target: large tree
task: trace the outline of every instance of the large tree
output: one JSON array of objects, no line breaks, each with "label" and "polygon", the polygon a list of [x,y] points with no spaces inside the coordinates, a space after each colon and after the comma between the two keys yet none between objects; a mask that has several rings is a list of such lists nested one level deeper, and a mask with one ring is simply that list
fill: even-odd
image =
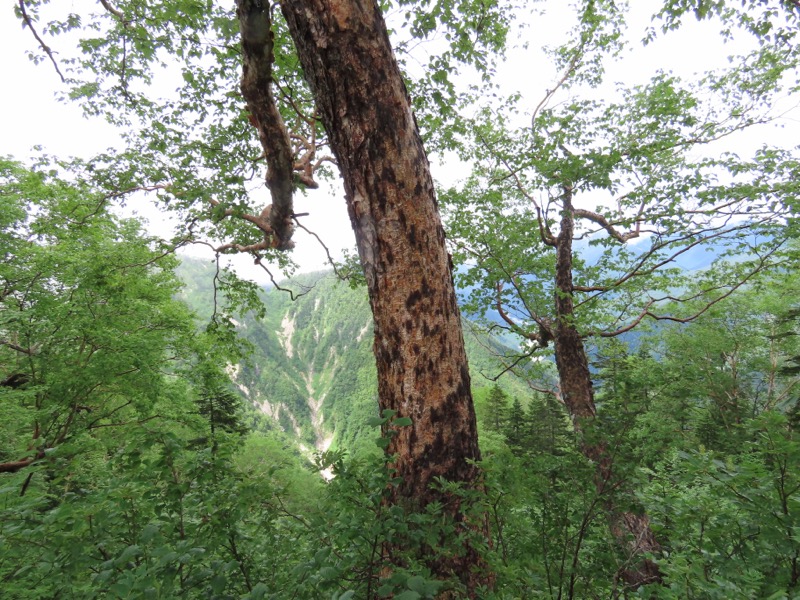
[{"label": "large tree", "polygon": [[[198,331],[196,316],[176,297],[182,286],[174,271],[179,261],[159,248],[159,241],[147,235],[139,221],[115,217],[111,199],[86,182],[72,182],[55,174],[59,166],[51,163],[31,169],[0,158],[0,499],[0,574],[5,598],[56,597],[65,590],[82,597],[109,593],[122,597],[197,597],[210,594],[240,597],[271,585],[283,591],[288,580],[276,575],[276,564],[287,564],[294,549],[304,545],[292,534],[292,544],[275,544],[271,476],[283,461],[262,445],[255,453],[242,452],[239,419],[243,406],[221,364],[240,358],[228,343],[235,340]],[[247,462],[249,453],[270,461],[270,476],[236,468],[235,455]],[[311,478],[298,462],[296,472]]]},{"label": "large tree", "polygon": [[[388,421],[384,430],[392,439],[387,449],[400,484],[391,488],[390,502],[416,509],[440,502],[460,526],[487,534],[484,522],[468,523],[459,498],[441,482],[452,482],[470,490],[479,489],[479,453],[470,381],[452,275],[429,166],[406,87],[391,46],[380,7],[375,0],[283,1],[274,6],[257,0],[238,0],[235,16],[226,8],[189,2],[151,4],[132,0],[115,4],[103,1],[100,15],[70,15],[60,24],[49,23],[50,34],[89,23],[101,33],[81,40],[82,55],[64,61],[74,97],[86,99],[88,112],[100,112],[115,123],[130,127],[129,151],[101,157],[94,165],[104,185],[123,194],[133,189],[157,190],[167,207],[182,210],[190,227],[176,243],[196,241],[203,232],[223,241],[210,243],[218,253],[250,253],[263,267],[269,257],[287,265],[287,259],[279,254],[294,247],[293,231],[302,224],[292,205],[297,190],[314,188],[325,163],[336,163],[344,182],[345,195],[373,310],[380,409],[392,411],[402,428]],[[482,2],[467,2],[458,13],[467,20],[461,24],[453,7],[407,14],[415,35],[426,36],[440,19],[455,33],[450,59],[476,62],[483,71],[489,63],[478,51],[482,37],[498,40],[504,35],[505,21]],[[436,576],[458,576],[471,594],[486,580],[476,548],[467,547],[462,555],[429,560]],[[182,78],[177,95],[162,100],[140,85],[165,76],[159,65],[180,68]],[[271,204],[258,210],[249,196],[257,162],[265,159]],[[17,12],[36,35],[42,53],[60,65],[36,31],[40,3],[20,1]],[[422,84],[436,82],[438,99],[443,107],[451,63],[440,61],[433,79],[423,75]],[[231,74],[243,69],[239,95],[232,92]],[[257,131],[261,154],[254,149],[252,127]],[[473,24],[484,32],[470,41]]]},{"label": "large tree", "polygon": [[[469,374],[451,268],[427,159],[401,73],[394,58],[381,12],[375,1],[337,0],[310,3],[286,2],[282,8],[344,180],[347,203],[368,288],[373,317],[380,406],[412,421],[394,434],[388,449],[400,480],[394,499],[419,508],[433,501],[448,501],[458,517],[458,500],[434,487],[436,477],[474,487],[479,484],[476,462],[480,458]],[[463,556],[433,562],[432,568],[440,574],[458,573],[472,591],[485,577],[471,570],[480,560],[472,549]]]},{"label": "large tree", "polygon": [[30,470],[53,453],[79,456],[81,446],[91,446],[108,432],[135,428],[161,416],[156,407],[168,394],[170,383],[164,373],[178,352],[190,361],[194,353],[192,317],[183,305],[173,299],[180,286],[173,272],[176,261],[153,248],[153,240],[144,236],[139,222],[118,220],[108,212],[109,199],[86,184],[72,185],[45,172],[27,170],[17,163],[0,159],[0,186],[3,198],[2,232],[3,254],[0,264],[0,390],[4,397],[4,444],[0,451],[0,473]]},{"label": "large tree", "polygon": [[[765,146],[745,160],[724,145],[742,131],[771,121],[773,101],[796,79],[798,55],[790,39],[763,37],[748,54],[731,59],[731,67],[686,82],[671,74],[657,71],[645,85],[601,89],[606,61],[623,50],[624,15],[613,2],[580,2],[573,37],[552,54],[561,71],[554,85],[530,104],[531,118],[522,125],[516,114],[518,97],[502,105],[487,105],[474,122],[474,137],[465,145],[475,168],[464,186],[445,195],[458,261],[468,263],[461,279],[472,291],[470,309],[476,314],[494,313],[492,325],[521,336],[523,353],[509,359],[510,367],[535,354],[552,352],[558,371],[557,387],[546,389],[563,401],[581,438],[583,453],[596,464],[598,492],[604,494],[627,487],[614,470],[614,454],[597,423],[598,412],[587,349],[593,339],[619,336],[650,320],[689,322],[748,283],[756,273],[780,263],[779,251],[788,239],[785,223],[797,194],[797,154],[777,146]],[[636,552],[658,549],[645,517],[614,508],[611,528],[621,536],[630,535]],[[718,255],[713,268],[687,275],[685,269],[701,249]],[[622,573],[636,584],[656,575],[651,564]],[[691,302],[695,312],[675,314],[674,304]],[[739,23],[731,16],[726,27]]]}]

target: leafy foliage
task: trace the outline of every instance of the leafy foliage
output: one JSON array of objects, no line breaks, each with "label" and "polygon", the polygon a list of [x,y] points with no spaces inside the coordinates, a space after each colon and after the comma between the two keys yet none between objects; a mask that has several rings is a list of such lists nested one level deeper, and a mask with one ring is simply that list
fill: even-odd
[{"label": "leafy foliage", "polygon": [[[214,267],[202,282],[203,265],[186,260],[181,269],[194,272],[182,294],[205,314],[196,317],[174,297],[181,287],[173,271],[176,265],[136,224],[112,217],[95,191],[7,161],[3,165],[4,239],[2,337],[2,462],[9,466],[0,476],[0,577],[10,598],[49,598],[68,588],[78,596],[151,597],[337,598],[374,597],[428,598],[462,592],[457,578],[433,578],[427,566],[431,555],[447,557],[469,549],[481,553],[496,572],[495,589],[480,592],[486,599],[630,596],[620,575],[633,559],[613,538],[607,524],[608,507],[630,508],[630,496],[596,486],[596,468],[581,452],[580,441],[556,396],[507,382],[477,392],[486,487],[481,493],[449,490],[477,515],[489,513],[493,545],[487,548],[471,527],[452,521],[437,504],[418,514],[384,501],[396,477],[378,449],[408,420],[375,415],[365,303],[360,293],[316,275],[294,283],[309,292],[295,303],[275,292],[266,295],[263,320],[214,303]],[[799,351],[785,298],[794,296],[795,276],[766,278],[691,322],[639,333],[633,346],[611,339],[593,353],[600,423],[619,469],[639,492],[634,501],[648,512],[661,547],[655,555],[665,583],[638,591],[651,597],[783,597],[797,589],[798,439],[788,417],[796,405],[796,373],[782,368]],[[344,431],[312,467],[287,432],[252,408],[252,396],[238,401],[223,367],[238,357],[226,336],[218,343],[202,325],[214,322],[214,311],[249,338],[260,362],[242,369],[236,380],[272,359],[287,375],[287,391],[310,383],[316,389],[347,391],[324,415]],[[252,382],[251,393],[275,394],[279,384]],[[348,368],[326,374],[325,364],[335,354]],[[287,314],[296,323],[294,333],[280,339]],[[329,467],[336,477],[326,484],[314,470]],[[386,431],[377,446],[372,422]],[[476,364],[490,365],[485,354],[476,353]]]},{"label": "leafy foliage", "polygon": [[[171,256],[176,246],[201,240],[234,239],[245,246],[264,239],[236,216],[257,215],[260,149],[236,89],[241,57],[233,8],[210,2],[100,2],[95,13],[28,0],[17,7],[19,17],[54,39],[73,100],[124,128],[126,148],[68,165],[44,158],[33,169],[0,159],[0,575],[4,597],[235,598],[427,598],[464,595],[457,577],[432,577],[429,562],[477,551],[497,574],[482,598],[791,598],[800,590],[800,481],[796,251],[797,151],[767,144],[746,155],[728,152],[726,141],[771,119],[776,97],[797,91],[797,5],[793,2],[665,2],[646,38],[652,43],[689,19],[716,20],[724,38],[751,36],[754,44],[721,70],[686,79],[661,71],[632,86],[607,87],[606,67],[629,47],[623,3],[578,1],[571,36],[549,52],[560,76],[539,104],[500,90],[493,78],[522,10],[513,3],[384,1],[429,149],[458,152],[473,172],[442,195],[469,312],[514,345],[514,365],[490,355],[504,348],[493,338],[475,334],[468,342],[481,436],[485,489],[473,493],[437,480],[476,522],[488,513],[492,546],[434,502],[419,514],[385,500],[398,479],[380,450],[408,420],[377,414],[368,311],[364,295],[318,273],[294,280],[297,299],[239,280],[228,270]],[[588,341],[598,418],[579,435],[561,403],[548,353],[553,301],[572,294],[576,311],[559,317]],[[327,145],[284,25],[276,10],[273,72],[283,118],[297,138]],[[609,514],[647,513],[659,546],[647,557],[659,566],[662,581],[633,591],[623,576],[638,557],[609,529]],[[154,192],[163,207],[182,214],[188,227],[175,241],[151,239],[136,221],[116,218],[112,203],[136,191]],[[577,227],[570,248],[572,289],[556,286],[558,228],[569,211]],[[598,467],[583,451],[587,442],[602,441],[617,478],[598,482]],[[711,265],[692,262],[708,248],[718,255]],[[530,381],[509,378],[493,379],[511,366]],[[429,50],[420,70],[412,50],[419,45]],[[177,93],[165,98],[152,93],[165,83]],[[67,50],[69,35],[80,38],[74,55]],[[534,338],[543,359],[530,364]],[[326,483],[317,473],[323,468],[336,476]],[[288,259],[265,253],[290,271]],[[56,58],[43,46],[37,59]],[[509,319],[491,314],[500,305]]]}]

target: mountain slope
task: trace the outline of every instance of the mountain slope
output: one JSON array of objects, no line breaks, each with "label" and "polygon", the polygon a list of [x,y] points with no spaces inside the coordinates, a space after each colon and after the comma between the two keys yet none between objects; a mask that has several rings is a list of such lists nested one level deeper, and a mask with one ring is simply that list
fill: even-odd
[{"label": "mountain slope", "polygon": [[[352,289],[345,283],[338,281],[331,271],[300,275],[283,285],[300,295],[293,300],[288,293],[275,290],[266,291],[261,295],[266,308],[265,318],[259,320],[251,314],[237,320],[238,332],[253,345],[253,353],[245,363],[233,367],[234,379],[248,402],[296,439],[305,451],[344,448],[356,453],[360,448],[374,448],[375,431],[366,427],[367,419],[378,414],[376,373],[372,351],[372,320],[365,288]],[[205,319],[212,311],[214,266],[204,261],[185,259],[178,273],[185,282],[183,298]],[[499,342],[483,336],[477,337],[470,327],[464,327],[474,389],[481,395],[479,388],[494,384],[485,376],[494,376],[502,370],[492,353],[500,348]],[[506,376],[500,383],[511,395],[529,395],[522,381]]]}]

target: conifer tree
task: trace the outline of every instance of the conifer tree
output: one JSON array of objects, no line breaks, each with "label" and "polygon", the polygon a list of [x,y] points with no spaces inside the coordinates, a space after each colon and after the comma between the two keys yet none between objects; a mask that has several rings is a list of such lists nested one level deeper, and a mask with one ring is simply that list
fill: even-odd
[{"label": "conifer tree", "polygon": [[505,426],[504,431],[507,440],[510,447],[518,452],[523,446],[524,440],[525,412],[519,398],[515,396],[512,403]]},{"label": "conifer tree", "polygon": [[499,432],[503,430],[506,424],[508,417],[508,395],[495,382],[489,393],[487,400],[487,409],[486,424],[489,429],[493,431]]}]

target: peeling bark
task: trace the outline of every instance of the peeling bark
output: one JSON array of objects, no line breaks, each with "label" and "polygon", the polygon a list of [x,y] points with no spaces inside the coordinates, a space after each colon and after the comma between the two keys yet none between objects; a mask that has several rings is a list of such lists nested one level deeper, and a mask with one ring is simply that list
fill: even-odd
[{"label": "peeling bark", "polygon": [[267,245],[280,250],[288,250],[294,246],[292,216],[293,210],[294,166],[293,152],[288,132],[275,102],[272,92],[272,67],[274,60],[273,50],[274,46],[270,15],[270,3],[262,0],[237,0],[237,16],[239,21],[242,41],[243,69],[240,87],[250,113],[251,122],[257,129],[268,167],[266,178],[272,201],[271,209],[265,210],[265,218],[273,234]]},{"label": "peeling bark", "polygon": [[[390,408],[417,423],[396,437],[392,450],[407,446],[407,456],[424,457],[430,468],[419,471],[424,477],[407,477],[400,491],[410,497],[429,494],[429,481],[438,474],[453,480],[469,480],[474,469],[465,465],[465,459],[479,459],[470,391],[470,383],[451,271],[428,164],[402,79],[393,57],[381,14],[374,1],[331,0],[312,2],[285,2],[284,8],[323,117],[344,179],[348,207],[367,281],[375,322],[375,349],[378,365],[382,408]],[[448,449],[448,466],[434,464],[440,446]],[[404,452],[397,467],[414,473],[420,466],[408,464]]]},{"label": "peeling bark", "polygon": [[[468,368],[452,274],[429,166],[403,80],[392,51],[381,12],[375,0],[285,0],[281,5],[343,178],[347,205],[367,283],[375,331],[374,350],[378,372],[380,409],[394,409],[399,417],[410,417],[413,425],[398,429],[387,451],[398,456],[393,465],[401,481],[391,501],[420,509],[432,501],[442,502],[457,520],[465,520],[456,498],[433,489],[434,478],[440,477],[473,488],[480,488],[479,471],[471,462],[480,459]],[[465,555],[431,562],[430,567],[437,576],[458,576],[471,591],[488,580],[478,554],[467,547]]]}]

